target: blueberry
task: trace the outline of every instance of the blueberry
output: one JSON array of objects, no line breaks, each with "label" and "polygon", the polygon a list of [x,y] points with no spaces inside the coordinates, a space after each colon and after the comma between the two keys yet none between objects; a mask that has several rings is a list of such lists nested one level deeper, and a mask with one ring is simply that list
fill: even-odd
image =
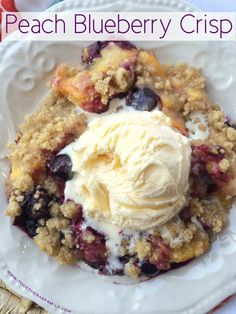
[{"label": "blueberry", "polygon": [[[36,220],[42,218],[46,218],[48,215],[48,210],[49,204],[52,199],[49,195],[44,189],[40,187],[31,192],[25,193],[24,197],[24,201],[21,203],[21,207],[23,212],[23,215],[28,218],[26,219],[31,219]],[[33,207],[36,206],[37,208]]]},{"label": "blueberry", "polygon": [[96,269],[100,271],[104,269],[105,270],[104,266],[104,262],[103,261],[93,262],[92,262],[88,260],[84,260],[84,262],[94,269]]},{"label": "blueberry", "polygon": [[89,64],[93,62],[94,59],[100,57],[100,53],[102,49],[106,46],[105,42],[97,41],[89,46],[83,50],[82,57],[82,62]]},{"label": "blueberry", "polygon": [[124,270],[122,269],[115,269],[113,270],[112,271],[112,275],[120,276],[124,275]]},{"label": "blueberry", "polygon": [[72,177],[72,164],[71,160],[69,156],[65,154],[60,154],[62,155],[57,155],[52,158],[48,165],[49,171],[49,175],[56,179],[64,181],[70,180]]},{"label": "blueberry", "polygon": [[106,41],[100,42],[102,41],[97,41],[89,46],[83,50],[82,57],[82,62],[89,64],[91,64],[95,58],[96,58],[100,57],[101,53],[101,50],[111,43],[112,42],[122,49],[128,50],[135,49],[137,48],[134,45],[128,41]]},{"label": "blueberry", "polygon": [[144,275],[150,276],[154,276],[154,275],[158,274],[159,270],[158,269],[154,264],[147,262],[143,262],[141,266],[141,273]]},{"label": "blueberry", "polygon": [[124,264],[128,263],[130,259],[132,256],[128,254],[127,254],[123,256],[121,256],[119,257],[119,261]]},{"label": "blueberry", "polygon": [[38,227],[39,226],[37,221],[33,219],[30,219],[30,218],[23,215],[19,216],[17,216],[14,220],[13,225],[18,227],[24,231],[29,237],[33,238],[36,234],[36,230]]},{"label": "blueberry", "polygon": [[232,122],[231,118],[230,117],[226,117],[225,124],[229,127],[236,129],[236,123]]},{"label": "blueberry", "polygon": [[150,88],[144,87],[146,88],[136,89],[134,90],[129,93],[126,98],[126,105],[134,107],[136,110],[141,111],[151,111],[157,107],[160,103],[160,99],[158,95],[153,92]]},{"label": "blueberry", "polygon": [[39,225],[38,220],[42,218],[46,220],[50,217],[49,209],[50,203],[53,199],[47,192],[46,190],[39,186],[32,191],[25,193],[23,203],[22,201],[20,205],[22,210],[22,214],[14,219],[13,225],[17,226],[25,232],[32,238],[36,235],[36,230]]},{"label": "blueberry", "polygon": [[38,228],[38,224],[36,220],[30,219],[28,220],[26,220],[26,222],[25,226],[26,232],[29,236],[29,237],[33,238],[36,234],[36,229]]},{"label": "blueberry", "polygon": [[124,270],[122,269],[112,269],[107,265],[102,265],[104,266],[100,266],[99,271],[102,275],[111,276],[120,276],[124,275]]}]

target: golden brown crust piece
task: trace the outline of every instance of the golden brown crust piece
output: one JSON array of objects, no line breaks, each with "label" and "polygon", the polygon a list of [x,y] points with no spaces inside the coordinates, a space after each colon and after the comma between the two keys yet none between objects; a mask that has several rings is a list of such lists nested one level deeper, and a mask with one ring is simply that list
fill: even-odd
[{"label": "golden brown crust piece", "polygon": [[55,190],[56,186],[49,182],[50,178],[45,181],[44,173],[46,158],[45,152],[49,153],[58,151],[63,147],[71,142],[81,134],[86,127],[85,117],[76,113],[74,105],[68,101],[51,94],[43,103],[38,110],[32,115],[27,117],[25,121],[21,127],[14,143],[9,146],[9,157],[11,164],[11,172],[9,180],[7,184],[7,190],[10,196],[10,203],[6,213],[12,217],[19,215],[19,208],[17,207],[15,193],[25,192],[32,189],[34,185],[43,182],[51,188]]},{"label": "golden brown crust piece", "polygon": [[[58,186],[51,178],[46,176],[45,169],[47,154],[58,151],[63,147],[80,136],[86,126],[85,117],[81,114],[76,113],[74,105],[68,101],[53,94],[51,94],[33,115],[27,117],[19,132],[14,143],[9,146],[9,157],[11,164],[11,174],[7,184],[7,189],[9,196],[9,205],[5,213],[13,218],[20,215],[22,211],[20,205],[24,200],[24,192],[28,192],[33,190],[36,184],[40,184],[50,195],[59,195]],[[67,234],[62,241],[60,231],[69,227],[67,217],[71,218],[76,213],[77,207],[69,202],[62,205],[56,202],[51,202],[49,210],[52,218],[47,221],[40,219],[39,222],[41,226],[38,230],[35,240],[40,249],[53,256],[57,256],[61,262],[71,263],[75,259],[68,241],[69,237]]]}]

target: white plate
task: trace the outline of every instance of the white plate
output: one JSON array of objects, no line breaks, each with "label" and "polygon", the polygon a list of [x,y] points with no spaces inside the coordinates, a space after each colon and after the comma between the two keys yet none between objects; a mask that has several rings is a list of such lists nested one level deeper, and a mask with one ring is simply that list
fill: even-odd
[{"label": "white plate", "polygon": [[[74,63],[80,62],[80,52],[84,43],[22,42],[18,43],[1,43],[0,48],[1,61],[0,66],[0,193],[1,200],[0,223],[0,276],[11,288],[24,296],[33,300],[45,308],[51,313],[66,313],[65,307],[73,313],[84,314],[129,314],[133,313],[142,314],[179,314],[196,314],[205,313],[227,297],[236,291],[236,211],[231,211],[230,224],[213,245],[207,254],[187,265],[175,271],[171,271],[152,280],[143,283],[132,285],[117,285],[106,281],[90,273],[72,266],[59,266],[57,262],[39,251],[34,242],[19,230],[11,226],[9,218],[5,217],[3,212],[6,206],[6,198],[4,192],[4,181],[8,172],[8,165],[6,159],[7,143],[12,140],[20,122],[22,122],[26,114],[34,111],[38,104],[47,93],[46,83],[56,64],[63,61]],[[236,118],[235,105],[236,75],[236,47],[228,43],[161,43],[148,43],[148,47],[153,47],[162,62],[176,62],[183,61],[202,68],[207,80],[207,86],[210,94],[215,101],[221,103],[226,113]],[[165,11],[178,10],[187,11],[195,8],[180,1],[154,0],[140,0],[111,2],[110,0],[84,0],[78,5],[77,1],[64,1],[52,9],[58,11],[76,9],[82,10],[107,11],[127,10],[134,11]]]}]

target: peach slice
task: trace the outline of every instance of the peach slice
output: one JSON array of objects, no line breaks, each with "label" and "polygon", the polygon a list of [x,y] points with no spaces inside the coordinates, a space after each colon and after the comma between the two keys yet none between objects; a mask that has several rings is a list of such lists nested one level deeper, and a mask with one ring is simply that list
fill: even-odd
[{"label": "peach slice", "polygon": [[53,79],[50,84],[53,91],[63,95],[76,105],[81,107],[86,111],[99,113],[107,110],[108,108],[109,100],[116,95],[122,93],[127,92],[134,82],[134,68],[137,57],[137,49],[124,49],[112,42],[109,42],[100,52],[100,56],[94,59],[92,63],[83,70],[77,70],[66,65],[60,65],[57,69]]},{"label": "peach slice", "polygon": [[141,66],[145,69],[145,68],[154,76],[166,77],[166,73],[164,68],[160,63],[157,58],[153,53],[146,51],[140,51],[138,55],[138,58],[137,63],[142,65]]}]

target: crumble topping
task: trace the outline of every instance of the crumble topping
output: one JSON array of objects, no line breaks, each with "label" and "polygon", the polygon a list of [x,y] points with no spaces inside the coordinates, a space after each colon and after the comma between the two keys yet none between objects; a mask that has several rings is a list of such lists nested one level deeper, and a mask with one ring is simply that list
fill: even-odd
[{"label": "crumble topping", "polygon": [[[134,45],[99,43],[94,57],[91,48],[86,49],[83,58],[88,66],[73,67],[66,65],[59,66],[50,84],[53,91],[34,114],[26,118],[14,142],[9,147],[9,159],[11,163],[11,174],[6,186],[9,202],[6,212],[13,220],[13,224],[23,229],[36,243],[42,251],[57,258],[60,263],[71,264],[81,259],[104,274],[126,274],[135,279],[141,276],[154,276],[171,268],[173,264],[186,262],[206,252],[214,236],[227,224],[229,212],[236,192],[236,126],[228,121],[223,111],[208,96],[205,90],[205,79],[200,70],[185,64],[171,65],[162,65],[151,52],[136,49]],[[117,270],[110,270],[106,266],[109,262],[109,258],[106,235],[84,224],[82,206],[71,200],[64,200],[65,181],[73,174],[66,158],[56,159],[61,150],[80,136],[86,128],[86,115],[77,112],[76,106],[88,112],[101,113],[109,109],[109,100],[121,93],[126,93],[127,106],[132,106],[132,101],[136,101],[134,110],[153,110],[153,101],[161,111],[171,118],[173,127],[186,136],[189,136],[188,123],[191,119],[191,114],[196,112],[205,115],[206,125],[196,116],[193,121],[203,133],[208,131],[207,138],[191,139],[192,153],[189,198],[180,213],[159,228],[134,235],[124,235],[121,230],[121,239],[118,244],[116,260]],[[148,98],[145,109],[139,102],[140,95]],[[156,95],[155,100],[149,90]]]},{"label": "crumble topping", "polygon": [[161,236],[164,240],[166,240],[170,247],[171,248],[179,248],[186,243],[190,243],[198,229],[197,225],[195,223],[189,222],[191,223],[185,223],[179,216],[175,216],[172,220],[168,222],[160,228],[160,232]]},{"label": "crumble topping", "polygon": [[60,206],[60,209],[62,213],[66,218],[70,218],[71,219],[77,214],[78,210],[78,206],[72,201],[68,201],[66,202]]},{"label": "crumble topping", "polygon": [[58,151],[64,146],[71,142],[80,135],[85,127],[85,120],[83,116],[77,114],[74,108],[74,105],[62,98],[51,95],[40,107],[36,113],[26,118],[25,122],[20,129],[20,133],[17,135],[15,143],[9,145],[9,158],[12,165],[12,169],[8,188],[17,189],[24,192],[32,188],[36,181],[40,182],[41,176],[41,172],[45,166],[46,160],[45,154],[48,153]]},{"label": "crumble topping", "polygon": [[93,81],[95,91],[99,94],[101,95],[101,99],[102,103],[107,104],[108,104],[109,99],[116,93],[116,90],[125,90],[128,88],[128,84],[129,72],[123,68],[119,68],[115,70],[111,70],[107,71],[106,75],[100,72],[96,72],[92,73],[91,77],[92,83]]},{"label": "crumble topping", "polygon": [[224,159],[220,161],[219,166],[221,171],[225,173],[226,172],[227,172],[230,166],[230,164],[228,160],[226,159]]},{"label": "crumble topping", "polygon": [[181,248],[175,249],[172,252],[172,259],[177,263],[190,260],[199,256],[206,252],[209,247],[209,241],[208,237],[206,233],[199,230],[198,231],[197,233],[192,240],[189,245],[184,244]]},{"label": "crumble topping", "polygon": [[151,243],[144,239],[143,239],[135,242],[135,244],[131,250],[131,253],[136,254],[137,254],[138,259],[142,260],[143,259],[146,257],[150,257],[152,250],[152,248]]},{"label": "crumble topping", "polygon": [[132,258],[129,263],[125,264],[125,271],[127,274],[129,276],[134,279],[138,279],[139,275],[140,275],[141,271],[139,267],[134,265]]},{"label": "crumble topping", "polygon": [[49,232],[49,229],[45,227],[41,227],[37,229],[37,234],[34,238],[34,239],[36,243],[42,251],[46,252],[48,255],[53,256],[57,256],[61,246],[60,242],[61,242],[60,236],[60,232],[57,230],[50,230]]}]

